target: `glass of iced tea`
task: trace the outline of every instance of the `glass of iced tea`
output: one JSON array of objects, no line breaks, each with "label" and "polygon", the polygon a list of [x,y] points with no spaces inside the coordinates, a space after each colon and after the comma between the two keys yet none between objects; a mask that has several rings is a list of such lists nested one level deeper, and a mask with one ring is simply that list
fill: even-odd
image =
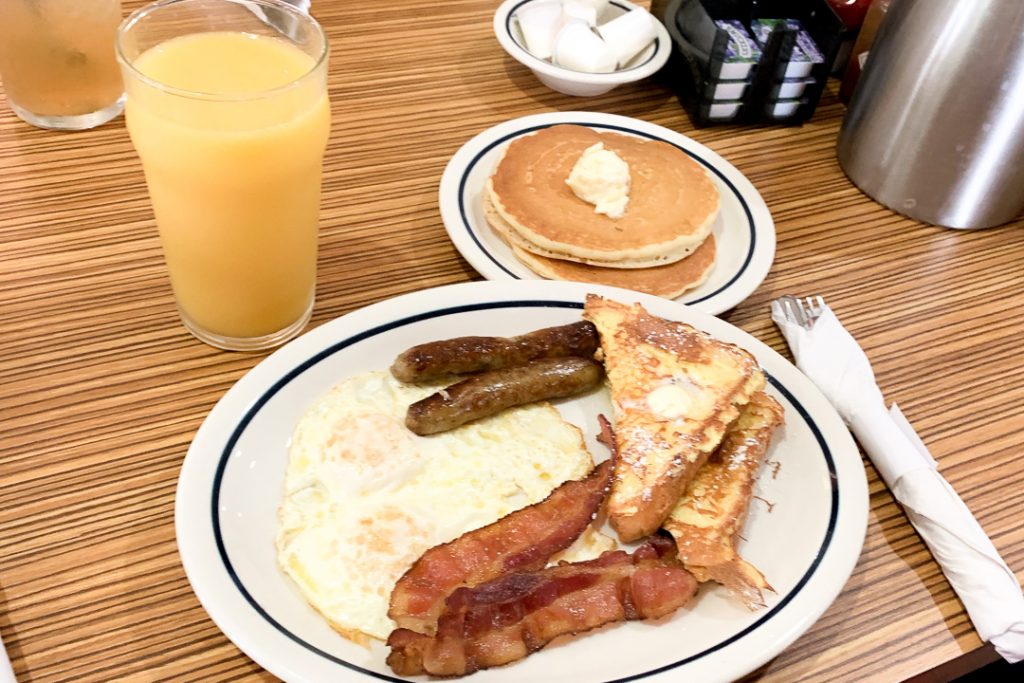
[{"label": "glass of iced tea", "polygon": [[67,130],[87,129],[104,123],[120,114],[123,103],[123,86],[114,51],[114,37],[121,18],[121,0],[1,0],[0,5],[0,75],[9,105],[20,118],[35,126]]},{"label": "glass of iced tea", "polygon": [[118,31],[117,50],[123,68],[127,97],[125,113],[128,132],[141,159],[175,299],[184,325],[198,339],[223,349],[256,350],[275,346],[298,334],[309,320],[314,302],[322,165],[329,134],[330,117],[326,83],[327,40],[315,19],[281,0],[162,0],[132,14]]}]

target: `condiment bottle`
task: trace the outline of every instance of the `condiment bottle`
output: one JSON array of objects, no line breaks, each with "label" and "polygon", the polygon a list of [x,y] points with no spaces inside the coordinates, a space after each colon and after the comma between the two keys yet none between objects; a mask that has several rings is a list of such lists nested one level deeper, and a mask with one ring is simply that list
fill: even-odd
[{"label": "condiment bottle", "polygon": [[862,26],[866,14],[873,0],[826,0],[830,6],[843,23],[846,29],[831,72],[833,76],[843,73],[853,48],[855,40]]},{"label": "condiment bottle", "polygon": [[862,25],[846,67],[839,93],[839,97],[842,102],[848,103],[859,79],[867,56],[879,28],[888,10],[892,0],[873,0],[864,17]]}]

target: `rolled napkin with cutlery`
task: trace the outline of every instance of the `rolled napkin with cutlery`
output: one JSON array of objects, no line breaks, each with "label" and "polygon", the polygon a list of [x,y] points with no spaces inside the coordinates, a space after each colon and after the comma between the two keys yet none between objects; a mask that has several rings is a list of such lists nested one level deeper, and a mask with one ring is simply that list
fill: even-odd
[{"label": "rolled napkin with cutlery", "polygon": [[792,297],[782,297],[771,302],[772,317],[787,340],[799,369],[816,384],[854,433],[885,482],[932,553],[966,609],[979,635],[1010,663],[1024,660],[1024,596],[1017,580],[964,502],[941,474],[927,449],[895,403],[888,411],[865,352],[819,296],[815,301],[800,301]]}]

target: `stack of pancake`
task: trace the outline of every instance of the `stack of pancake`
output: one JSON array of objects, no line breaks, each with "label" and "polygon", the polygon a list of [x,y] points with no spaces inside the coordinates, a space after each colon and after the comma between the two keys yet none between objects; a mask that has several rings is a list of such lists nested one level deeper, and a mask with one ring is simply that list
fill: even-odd
[{"label": "stack of pancake", "polygon": [[[516,139],[508,147],[487,184],[483,207],[488,222],[526,266],[544,278],[619,286],[673,299],[704,282],[714,265],[716,245],[711,229],[719,210],[719,192],[706,171],[683,151],[664,142],[572,125],[556,125]],[[628,163],[631,178],[630,197],[624,216],[616,219],[594,212],[594,205],[577,197],[565,181],[585,149],[599,142]]]}]

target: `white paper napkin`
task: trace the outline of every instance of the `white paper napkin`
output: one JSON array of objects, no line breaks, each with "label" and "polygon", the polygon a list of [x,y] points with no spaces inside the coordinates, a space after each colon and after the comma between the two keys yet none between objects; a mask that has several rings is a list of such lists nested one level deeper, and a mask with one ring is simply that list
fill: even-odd
[{"label": "white paper napkin", "polygon": [[991,644],[1009,663],[1024,660],[1024,596],[1017,580],[961,498],[937,470],[937,465],[926,447],[895,404],[887,410],[865,353],[827,306],[810,330],[787,320],[780,301],[772,301],[772,316],[790,345],[798,367],[818,386],[849,426],[932,553],[964,605],[980,637]]},{"label": "white paper napkin", "polygon": [[1,640],[0,641],[0,683],[16,683],[16,679],[6,651]]}]

